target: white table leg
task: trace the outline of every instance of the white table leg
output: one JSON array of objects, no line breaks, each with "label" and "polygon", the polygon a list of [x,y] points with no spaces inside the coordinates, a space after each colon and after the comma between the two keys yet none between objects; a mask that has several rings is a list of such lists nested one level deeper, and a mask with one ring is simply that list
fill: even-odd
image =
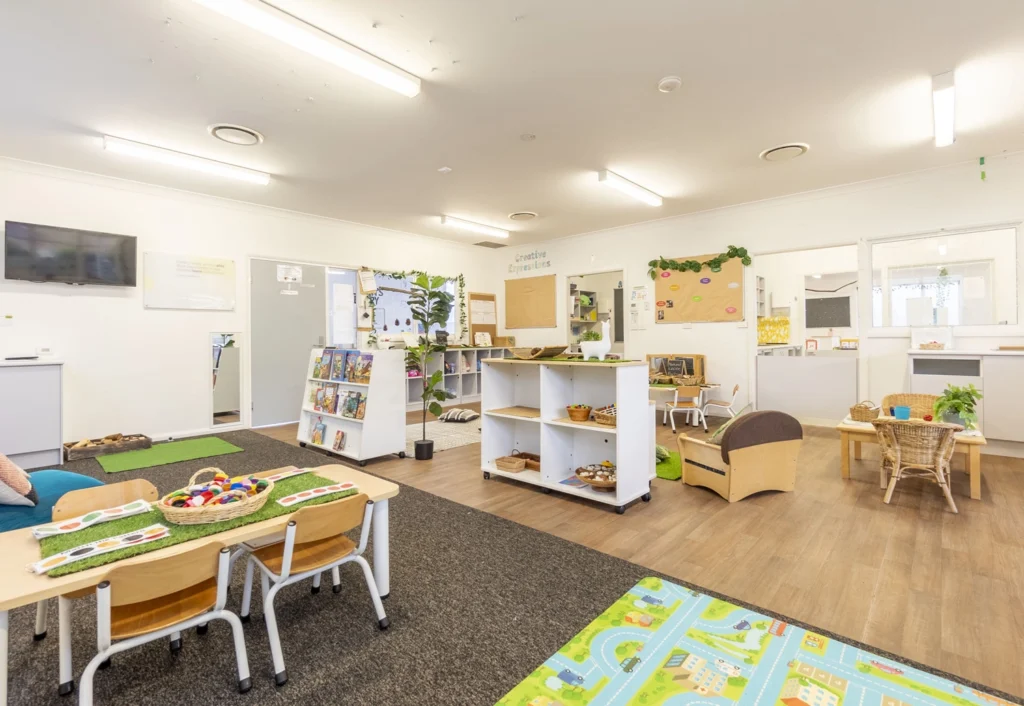
[{"label": "white table leg", "polygon": [[8,647],[9,615],[7,609],[0,612],[0,706],[6,706],[8,702]]},{"label": "white table leg", "polygon": [[389,538],[389,516],[388,499],[375,501],[373,508],[373,571],[379,594],[382,598],[386,598],[390,591]]}]

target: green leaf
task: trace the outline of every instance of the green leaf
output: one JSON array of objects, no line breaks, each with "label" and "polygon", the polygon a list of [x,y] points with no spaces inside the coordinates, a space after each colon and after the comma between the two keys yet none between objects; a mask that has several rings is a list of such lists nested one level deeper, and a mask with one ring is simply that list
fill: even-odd
[{"label": "green leaf", "polygon": [[441,405],[436,402],[432,402],[427,406],[430,413],[436,416],[440,416],[443,412]]},{"label": "green leaf", "polygon": [[429,377],[429,384],[432,386],[439,384],[443,378],[443,374],[442,370],[437,370]]}]

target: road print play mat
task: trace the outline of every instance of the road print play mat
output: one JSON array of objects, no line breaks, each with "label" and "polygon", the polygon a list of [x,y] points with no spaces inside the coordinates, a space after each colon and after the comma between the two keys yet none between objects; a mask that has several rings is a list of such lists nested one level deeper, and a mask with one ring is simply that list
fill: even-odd
[{"label": "road print play mat", "polygon": [[645,578],[499,701],[497,706],[679,706],[687,704],[710,706],[733,704],[769,706],[1002,706],[1009,702],[796,626],[656,578]]}]

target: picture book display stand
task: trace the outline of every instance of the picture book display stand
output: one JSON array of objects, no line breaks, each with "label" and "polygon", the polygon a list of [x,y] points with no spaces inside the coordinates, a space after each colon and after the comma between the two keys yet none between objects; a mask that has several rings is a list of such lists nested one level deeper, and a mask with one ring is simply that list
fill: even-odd
[{"label": "picture book display stand", "polygon": [[[406,376],[403,350],[361,350],[313,348],[308,362],[297,438],[300,446],[316,448],[344,458],[352,459],[364,467],[368,459],[392,454],[405,455]],[[327,350],[333,360],[336,355],[343,356],[347,363],[351,357],[352,365],[332,366],[328,373],[321,370],[320,361]],[[324,411],[329,403],[335,411]],[[317,395],[324,387],[326,394]]]},{"label": "picture book display stand", "polygon": [[[580,361],[493,359],[483,360],[482,435],[481,460],[485,478],[497,475],[614,506],[620,515],[628,504],[638,499],[650,500],[650,480],[655,477],[654,436],[654,407],[648,398],[648,365],[646,361],[626,361],[615,363],[587,363]],[[614,492],[602,491],[576,482],[575,469],[608,460],[617,466],[617,483]],[[568,418],[567,405],[583,404],[598,410],[614,403],[616,407],[616,426],[609,426],[590,421],[574,422]],[[503,471],[496,468],[495,459],[512,455],[513,451],[540,455],[540,470]]]}]

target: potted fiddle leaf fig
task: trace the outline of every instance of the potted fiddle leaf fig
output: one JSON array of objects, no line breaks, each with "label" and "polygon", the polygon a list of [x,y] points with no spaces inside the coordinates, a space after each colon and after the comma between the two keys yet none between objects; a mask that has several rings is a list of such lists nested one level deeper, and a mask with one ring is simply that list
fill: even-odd
[{"label": "potted fiddle leaf fig", "polygon": [[983,395],[971,384],[962,387],[948,384],[945,391],[934,404],[934,415],[948,423],[958,424],[967,429],[973,429],[977,427],[978,416],[976,412],[977,401],[981,399]]},{"label": "potted fiddle leaf fig", "polygon": [[428,409],[433,415],[440,415],[443,411],[440,403],[455,396],[444,388],[443,366],[428,376],[427,371],[429,362],[437,354],[443,354],[447,347],[445,343],[430,340],[429,335],[432,326],[443,326],[447,323],[453,306],[454,296],[442,290],[446,280],[442,277],[431,277],[421,272],[411,284],[411,293],[408,301],[412,319],[419,323],[422,333],[419,337],[417,346],[408,348],[406,354],[406,371],[418,371],[423,385],[421,396],[423,405],[422,418],[422,438],[414,443],[416,460],[429,460],[433,454],[433,440],[427,439],[425,426]]}]

